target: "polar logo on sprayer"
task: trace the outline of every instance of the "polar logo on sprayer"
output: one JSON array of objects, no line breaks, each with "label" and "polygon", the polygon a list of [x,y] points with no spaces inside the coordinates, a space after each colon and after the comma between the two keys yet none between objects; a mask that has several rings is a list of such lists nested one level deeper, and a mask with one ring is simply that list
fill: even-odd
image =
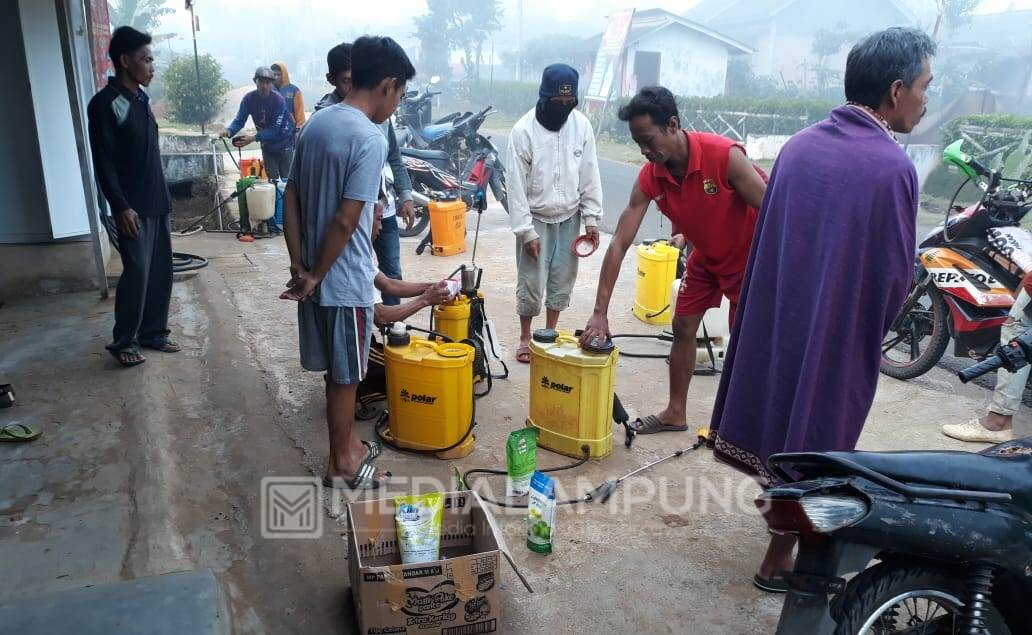
[{"label": "polar logo on sprayer", "polygon": [[574,387],[557,382],[553,382],[548,379],[546,375],[541,378],[541,388],[558,391],[569,395],[573,390]]},{"label": "polar logo on sprayer", "polygon": [[414,393],[410,393],[407,389],[402,389],[399,396],[403,402],[427,405],[432,405],[436,402],[437,398],[436,396],[426,395]]}]

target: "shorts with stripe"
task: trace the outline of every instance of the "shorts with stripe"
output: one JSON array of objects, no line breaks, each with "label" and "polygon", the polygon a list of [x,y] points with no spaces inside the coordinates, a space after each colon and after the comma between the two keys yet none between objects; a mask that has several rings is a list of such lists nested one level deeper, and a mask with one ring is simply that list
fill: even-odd
[{"label": "shorts with stripe", "polygon": [[372,307],[351,307],[321,306],[310,300],[299,304],[298,313],[301,364],[304,369],[315,372],[327,372],[328,378],[336,384],[349,385],[359,384],[367,374],[370,342],[374,325]]}]

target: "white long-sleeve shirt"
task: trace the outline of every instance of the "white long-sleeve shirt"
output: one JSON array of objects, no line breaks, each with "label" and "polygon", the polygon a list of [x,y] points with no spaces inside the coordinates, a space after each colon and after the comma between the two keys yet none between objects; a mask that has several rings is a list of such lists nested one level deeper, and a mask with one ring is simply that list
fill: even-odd
[{"label": "white long-sleeve shirt", "polygon": [[580,211],[586,227],[596,227],[602,214],[602,190],[593,130],[590,121],[575,109],[558,132],[549,131],[536,120],[536,111],[532,109],[517,122],[511,131],[504,165],[506,170],[510,223],[513,232],[526,243],[539,237],[533,226],[534,219],[551,224],[563,222]]}]

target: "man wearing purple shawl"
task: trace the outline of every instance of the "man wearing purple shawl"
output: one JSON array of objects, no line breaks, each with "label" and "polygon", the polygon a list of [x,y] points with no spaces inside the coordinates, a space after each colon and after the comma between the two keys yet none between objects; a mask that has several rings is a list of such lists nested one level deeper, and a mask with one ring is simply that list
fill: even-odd
[{"label": "man wearing purple shawl", "polygon": [[[895,138],[895,133],[910,133],[924,115],[935,44],[925,33],[913,29],[893,28],[868,36],[850,51],[845,74],[846,105],[831,111],[829,118],[795,135],[784,147],[773,169],[754,236],[742,294],[711,422],[717,458],[758,477],[766,486],[776,482],[765,462],[775,453],[853,449],[873,401],[877,383],[882,342],[909,289],[913,273],[918,186],[915,168]],[[786,585],[778,573],[793,568],[794,537],[774,535],[754,582],[765,591],[783,592]]]}]

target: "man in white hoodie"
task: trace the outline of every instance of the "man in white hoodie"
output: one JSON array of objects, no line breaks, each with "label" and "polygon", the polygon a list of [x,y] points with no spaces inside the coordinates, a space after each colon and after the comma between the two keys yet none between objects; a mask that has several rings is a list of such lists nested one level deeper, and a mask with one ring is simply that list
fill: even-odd
[{"label": "man in white hoodie", "polygon": [[577,272],[577,259],[572,245],[580,234],[582,220],[588,237],[598,244],[598,222],[602,214],[602,192],[593,129],[587,117],[576,111],[578,72],[565,64],[554,64],[544,69],[536,107],[521,118],[511,130],[505,164],[508,181],[508,196],[511,227],[517,238],[517,312],[520,318],[521,333],[516,359],[524,364],[530,361],[529,343],[533,318],[541,313],[542,293],[546,292],[546,328],[556,329],[560,312],[568,307]]}]

